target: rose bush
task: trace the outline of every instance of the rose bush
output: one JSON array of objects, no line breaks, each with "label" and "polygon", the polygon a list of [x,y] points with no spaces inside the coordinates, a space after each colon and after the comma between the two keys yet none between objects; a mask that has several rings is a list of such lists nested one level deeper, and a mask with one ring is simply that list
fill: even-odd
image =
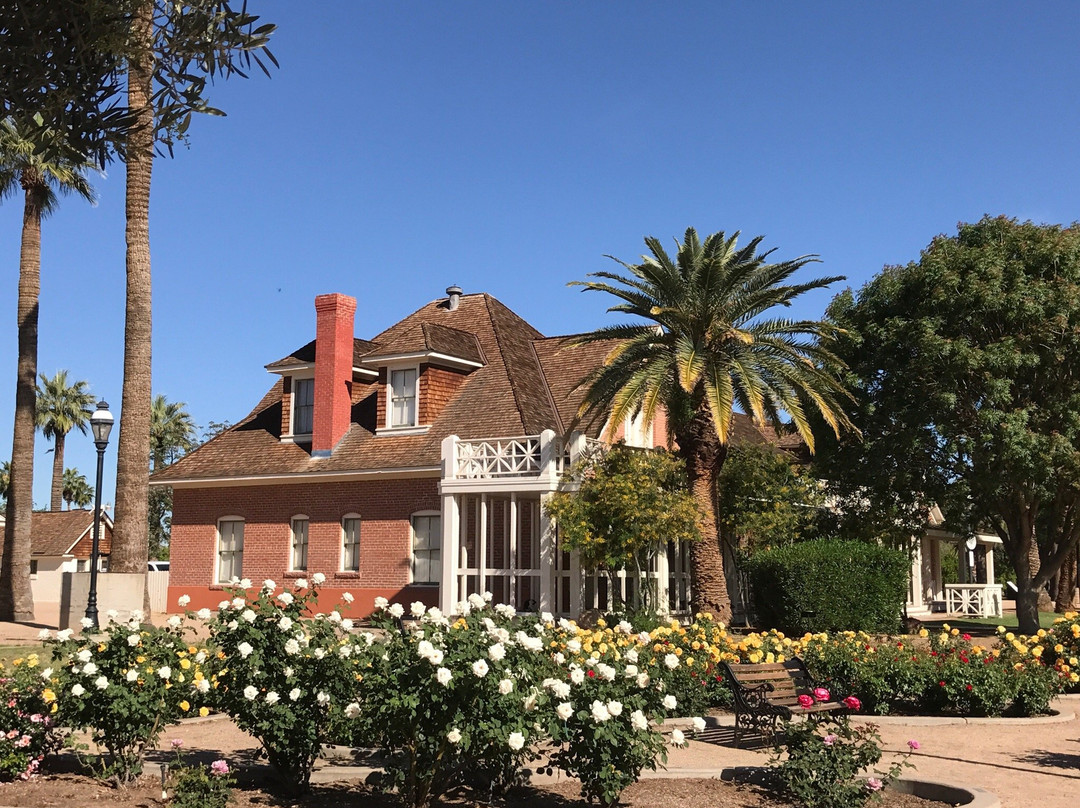
[{"label": "rose bush", "polygon": [[9,781],[17,778],[28,779],[35,775],[43,760],[62,745],[65,734],[53,721],[57,705],[50,669],[42,670],[38,656],[30,653],[26,658],[17,658],[8,665],[0,665],[0,781]]},{"label": "rose bush", "polygon": [[298,578],[289,590],[278,592],[275,582],[267,580],[256,590],[246,581],[226,590],[228,597],[220,603],[216,612],[200,611],[193,616],[205,620],[209,633],[208,678],[203,688],[214,706],[228,713],[239,727],[261,741],[269,760],[292,791],[306,790],[313,765],[323,744],[331,741],[330,728],[336,717],[350,708],[355,684],[365,673],[371,635],[352,635],[352,621],[342,618],[339,605],[327,614],[315,613],[322,576],[315,574],[310,582]]},{"label": "rose bush", "polygon": [[201,691],[207,689],[202,668],[207,653],[185,641],[181,618],[173,615],[163,627],[142,624],[143,614],[137,611],[127,623],[112,621],[97,634],[76,635],[67,629],[45,639],[53,652],[55,670],[49,669],[47,678],[57,698],[56,721],[67,728],[89,730],[93,741],[108,752],[100,761],[100,773],[128,783],[141,772],[145,750],[153,747],[165,726],[197,709]]}]

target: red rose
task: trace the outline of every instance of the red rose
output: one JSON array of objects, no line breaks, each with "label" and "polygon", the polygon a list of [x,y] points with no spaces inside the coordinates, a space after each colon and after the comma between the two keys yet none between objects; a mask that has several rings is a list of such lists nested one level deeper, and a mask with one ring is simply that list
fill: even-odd
[{"label": "red rose", "polygon": [[852,710],[859,710],[861,707],[861,703],[859,699],[853,696],[847,696],[843,701],[844,706]]},{"label": "red rose", "polygon": [[965,686],[967,691],[971,691],[973,690],[973,686],[970,684],[968,684]]},{"label": "red rose", "polygon": [[814,703],[814,698],[806,694],[802,694],[798,696],[798,701],[801,707],[806,708],[810,708]]},{"label": "red rose", "polygon": [[590,669],[587,672],[587,676],[590,678],[594,678],[596,674],[594,670]]}]

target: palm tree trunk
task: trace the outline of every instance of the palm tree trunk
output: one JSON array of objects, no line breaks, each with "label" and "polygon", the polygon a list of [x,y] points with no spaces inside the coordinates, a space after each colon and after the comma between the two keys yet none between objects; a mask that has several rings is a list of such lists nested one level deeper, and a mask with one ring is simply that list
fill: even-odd
[{"label": "palm tree trunk", "polygon": [[716,478],[726,454],[727,447],[719,441],[708,409],[703,404],[685,428],[676,438],[682,454],[687,462],[687,470],[691,492],[699,508],[701,540],[692,544],[692,607],[695,612],[710,612],[721,621],[730,622],[732,612],[723,565],[716,509]]},{"label": "palm tree trunk", "polygon": [[57,511],[62,510],[63,496],[63,473],[65,442],[66,437],[63,433],[57,432],[54,436],[54,451],[51,488],[50,507],[51,511]]},{"label": "palm tree trunk", "polygon": [[1075,545],[1060,567],[1056,591],[1055,611],[1059,614],[1074,610],[1076,592],[1077,564],[1077,549]]},{"label": "palm tree trunk", "polygon": [[150,103],[154,65],[153,46],[153,0],[138,0],[132,24],[132,38],[139,50],[128,64],[128,104],[137,117],[129,136],[126,163],[126,269],[127,277],[124,370],[121,416],[117,456],[116,513],[110,568],[118,572],[146,573],[148,547],[147,530],[151,402],[151,260],[149,236],[149,203],[155,140],[153,110]]},{"label": "palm tree trunk", "polygon": [[27,622],[34,620],[34,608],[30,577],[31,543],[31,523],[33,507],[33,472],[35,428],[40,272],[40,178],[25,171],[22,180],[25,196],[17,306],[18,328],[18,348],[16,401],[2,563],[0,563],[0,619]]}]

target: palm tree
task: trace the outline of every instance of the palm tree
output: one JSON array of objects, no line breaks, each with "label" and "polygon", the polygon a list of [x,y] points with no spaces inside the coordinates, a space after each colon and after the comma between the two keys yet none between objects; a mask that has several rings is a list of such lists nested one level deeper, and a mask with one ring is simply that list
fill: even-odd
[{"label": "palm tree", "polygon": [[45,437],[54,440],[54,451],[50,507],[53,512],[61,510],[63,498],[63,464],[66,435],[75,428],[86,435],[94,399],[88,390],[88,382],[81,380],[68,384],[67,370],[59,370],[52,379],[41,374],[41,385],[37,390],[37,425]]},{"label": "palm tree", "polygon": [[94,490],[83,475],[75,468],[66,468],[63,473],[63,498],[69,509],[73,506],[80,508],[85,508],[93,502]]},{"label": "palm tree", "polygon": [[17,303],[18,349],[15,410],[2,563],[0,567],[0,619],[25,621],[33,619],[33,600],[30,586],[31,518],[33,507],[33,471],[36,405],[36,394],[41,223],[57,206],[59,196],[72,193],[94,202],[94,190],[84,174],[89,165],[57,159],[50,161],[43,160],[10,120],[0,121],[0,198],[6,198],[20,189],[23,193],[23,218]]},{"label": "palm tree", "polygon": [[644,319],[650,326],[626,324],[605,327],[579,338],[581,343],[618,339],[601,367],[581,382],[587,387],[581,414],[608,413],[610,430],[640,410],[646,423],[651,423],[661,409],[667,409],[671,431],[687,464],[688,483],[700,509],[702,541],[693,545],[693,607],[731,617],[716,520],[716,477],[726,457],[734,407],[750,414],[759,425],[769,422],[777,428],[784,413],[813,452],[814,442],[808,411],[816,410],[836,432],[851,425],[840,404],[846,395],[833,372],[841,364],[820,342],[833,331],[827,322],[763,317],[767,312],[843,278],[831,277],[793,284],[786,282],[797,270],[818,258],[809,255],[778,263],[766,263],[771,250],[758,254],[761,236],[738,248],[739,234],[714,233],[702,243],[692,227],[685,234],[674,262],[655,237],[644,240],[651,254],[634,266],[617,260],[628,273],[599,272],[574,285],[610,294],[622,301],[608,309]]},{"label": "palm tree", "polygon": [[5,506],[8,489],[10,482],[10,464],[7,460],[0,462],[0,506]]},{"label": "palm tree", "polygon": [[159,394],[154,397],[151,407],[151,468],[155,470],[170,464],[197,446],[196,427],[183,402],[169,402],[164,395]]}]

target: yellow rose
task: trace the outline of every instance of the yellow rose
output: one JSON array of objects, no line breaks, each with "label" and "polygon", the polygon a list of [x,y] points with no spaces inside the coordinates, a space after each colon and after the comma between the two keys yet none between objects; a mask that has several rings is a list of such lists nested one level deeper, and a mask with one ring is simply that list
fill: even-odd
[{"label": "yellow rose", "polygon": [[181,669],[186,670],[191,667],[191,663],[188,658],[184,658],[180,660],[179,665]]},{"label": "yellow rose", "polygon": [[53,690],[49,688],[44,688],[41,693],[43,701],[47,704],[54,702],[56,700],[56,696]]},{"label": "yellow rose", "polygon": [[210,711],[208,707],[203,706],[199,708],[199,717],[205,717],[209,715]]},{"label": "yellow rose", "polygon": [[187,700],[182,700],[179,704],[180,709],[185,712],[190,710],[190,704]]}]

